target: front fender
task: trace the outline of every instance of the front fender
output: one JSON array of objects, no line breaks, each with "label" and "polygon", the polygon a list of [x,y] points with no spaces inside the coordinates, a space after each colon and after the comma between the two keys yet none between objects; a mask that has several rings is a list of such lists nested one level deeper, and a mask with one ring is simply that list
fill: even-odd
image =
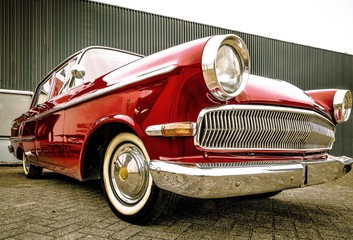
[{"label": "front fender", "polygon": [[97,152],[100,156],[99,150],[100,151],[104,145],[120,131],[133,131],[138,137],[142,138],[145,134],[139,126],[131,117],[124,115],[118,114],[100,118],[96,121],[89,130],[85,139],[80,153],[79,166],[80,171],[81,175],[81,179],[87,179],[87,172],[84,170],[87,170],[89,166],[96,168],[92,177],[92,174],[88,174],[91,178],[98,178],[99,168],[98,170],[100,162],[97,158]]}]

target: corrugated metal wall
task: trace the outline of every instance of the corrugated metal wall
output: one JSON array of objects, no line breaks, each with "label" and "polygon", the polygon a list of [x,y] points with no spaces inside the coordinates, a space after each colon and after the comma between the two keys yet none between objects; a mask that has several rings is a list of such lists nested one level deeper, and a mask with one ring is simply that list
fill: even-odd
[{"label": "corrugated metal wall", "polygon": [[[244,39],[250,51],[253,74],[274,78],[282,79],[294,84],[303,89],[328,88],[341,88],[353,90],[353,56],[349,55],[290,43],[205,25],[103,4],[84,0],[1,0],[0,31],[1,43],[0,88],[24,90],[33,90],[37,82],[50,70],[71,54],[87,46],[94,45],[101,45],[114,47],[147,55],[178,44],[201,37],[218,34],[235,33]],[[353,156],[353,119],[338,127],[336,143],[333,153],[338,153]]]}]

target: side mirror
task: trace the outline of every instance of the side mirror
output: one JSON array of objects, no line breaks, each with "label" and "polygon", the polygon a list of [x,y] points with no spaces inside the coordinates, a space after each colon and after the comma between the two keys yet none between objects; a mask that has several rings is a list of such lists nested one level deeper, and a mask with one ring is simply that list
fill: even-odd
[{"label": "side mirror", "polygon": [[83,66],[78,64],[76,65],[74,65],[71,69],[71,73],[74,78],[79,79],[80,79],[84,78],[85,74],[85,70]]}]

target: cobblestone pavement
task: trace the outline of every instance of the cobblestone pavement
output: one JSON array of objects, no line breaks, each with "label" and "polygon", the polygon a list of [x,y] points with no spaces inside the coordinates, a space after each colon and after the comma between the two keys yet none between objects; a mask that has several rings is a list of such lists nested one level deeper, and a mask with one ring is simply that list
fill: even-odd
[{"label": "cobblestone pavement", "polygon": [[80,182],[51,172],[45,172],[42,179],[36,180],[28,180],[22,173],[21,167],[15,167],[1,166],[0,171],[0,239],[225,239],[353,239],[353,172],[332,183],[304,188],[284,191],[276,196],[268,199],[259,199],[247,197],[212,200],[202,200],[183,198],[174,211],[161,217],[147,226],[132,225],[122,221],[112,213],[103,195],[99,181]]}]

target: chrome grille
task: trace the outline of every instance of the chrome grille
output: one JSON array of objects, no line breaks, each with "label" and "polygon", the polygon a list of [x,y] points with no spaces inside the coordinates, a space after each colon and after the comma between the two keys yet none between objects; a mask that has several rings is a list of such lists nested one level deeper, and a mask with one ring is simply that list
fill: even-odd
[{"label": "chrome grille", "polygon": [[290,108],[252,105],[229,105],[227,106],[218,107],[203,110],[198,119],[198,130],[195,139],[195,145],[203,150],[216,151],[242,151],[247,150],[251,151],[270,150],[316,151],[331,149],[335,138],[335,126],[327,119],[313,111]]}]

